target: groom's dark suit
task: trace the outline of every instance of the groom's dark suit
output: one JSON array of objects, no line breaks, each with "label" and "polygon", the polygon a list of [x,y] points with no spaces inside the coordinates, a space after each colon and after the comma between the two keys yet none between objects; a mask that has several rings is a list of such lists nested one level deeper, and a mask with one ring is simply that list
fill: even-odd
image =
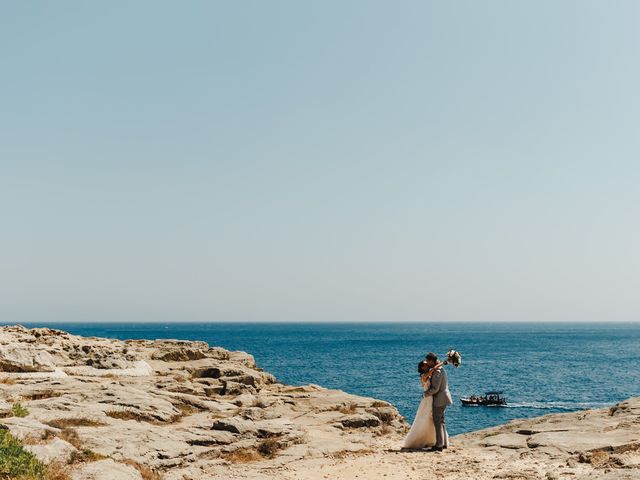
[{"label": "groom's dark suit", "polygon": [[447,406],[453,403],[448,387],[448,381],[446,372],[441,367],[432,374],[430,387],[424,393],[424,397],[433,396],[433,402],[432,406],[434,423],[436,432],[436,443],[435,447],[439,448],[447,446],[448,438],[446,431],[445,418],[445,411]]}]

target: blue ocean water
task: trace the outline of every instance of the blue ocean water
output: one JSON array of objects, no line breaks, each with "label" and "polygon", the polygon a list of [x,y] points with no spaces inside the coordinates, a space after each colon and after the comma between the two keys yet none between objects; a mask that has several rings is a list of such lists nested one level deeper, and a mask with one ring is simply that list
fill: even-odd
[{"label": "blue ocean water", "polygon": [[[501,424],[510,419],[605,406],[640,393],[640,324],[482,323],[290,324],[286,323],[105,323],[101,324],[49,323],[26,326],[50,326],[81,335],[131,339],[175,338],[206,341],[213,346],[246,351],[254,355],[259,365],[287,384],[311,383],[390,401],[411,423],[422,394],[415,367],[428,350],[443,355],[452,347],[463,354],[463,363],[460,368],[446,367],[455,404],[446,412],[449,434],[457,434]],[[461,407],[458,397],[494,389],[503,390],[510,402],[507,408]]]}]

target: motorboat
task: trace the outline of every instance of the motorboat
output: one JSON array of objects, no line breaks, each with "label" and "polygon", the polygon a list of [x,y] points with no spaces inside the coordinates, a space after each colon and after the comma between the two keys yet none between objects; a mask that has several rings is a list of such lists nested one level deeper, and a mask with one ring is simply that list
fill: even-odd
[{"label": "motorboat", "polygon": [[486,393],[483,395],[473,395],[469,397],[465,397],[459,398],[464,406],[506,406],[507,402],[506,399],[501,391],[491,391]]}]

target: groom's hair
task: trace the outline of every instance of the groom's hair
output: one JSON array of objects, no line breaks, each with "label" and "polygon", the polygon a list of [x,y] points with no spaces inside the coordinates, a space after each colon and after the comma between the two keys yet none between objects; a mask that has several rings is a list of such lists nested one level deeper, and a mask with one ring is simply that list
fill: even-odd
[{"label": "groom's hair", "polygon": [[436,362],[437,362],[438,358],[436,354],[432,352],[430,352],[426,354],[426,359],[428,360],[432,360]]}]

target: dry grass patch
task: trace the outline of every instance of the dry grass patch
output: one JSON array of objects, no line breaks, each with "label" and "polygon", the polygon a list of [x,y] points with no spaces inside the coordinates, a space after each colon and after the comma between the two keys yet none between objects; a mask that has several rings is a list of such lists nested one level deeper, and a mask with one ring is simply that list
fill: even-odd
[{"label": "dry grass patch", "polygon": [[[175,415],[170,419],[169,423],[174,423],[180,421],[184,417],[192,415],[198,413],[202,411],[201,409],[191,404],[183,403],[179,403],[181,404],[173,405],[181,412]],[[162,423],[164,422],[159,422]]]},{"label": "dry grass patch", "polygon": [[50,442],[51,438],[56,437],[56,433],[50,430],[45,430],[38,436],[34,434],[28,435],[22,439],[22,444],[44,444]]},{"label": "dry grass patch", "polygon": [[134,420],[138,422],[144,422],[156,425],[164,425],[177,422],[183,416],[180,413],[176,414],[172,417],[168,418],[164,418],[160,416],[155,416],[151,413],[147,413],[132,409],[124,409],[122,410],[114,410],[106,411],[105,414],[110,417],[121,420]]},{"label": "dry grass patch", "polygon": [[387,410],[371,409],[367,411],[377,417],[383,424],[388,425],[392,423],[395,418],[394,412]]},{"label": "dry grass patch", "polygon": [[375,452],[373,449],[363,449],[355,451],[348,450],[344,450],[338,451],[328,455],[330,457],[336,459],[342,459],[350,457],[361,456],[370,454]]},{"label": "dry grass patch", "polygon": [[23,445],[28,445],[45,444],[49,442],[52,437],[55,437],[55,434],[49,430],[45,430],[42,434],[38,435],[39,434],[29,434],[23,437],[21,441]]},{"label": "dry grass patch", "polygon": [[139,422],[144,421],[150,420],[145,416],[138,412],[133,410],[112,410],[104,412],[106,415],[112,418],[123,420],[135,420]]},{"label": "dry grass patch", "polygon": [[275,457],[278,451],[282,449],[282,445],[274,438],[267,438],[258,445],[257,450],[259,454],[266,458],[271,458]]},{"label": "dry grass patch", "polygon": [[[613,453],[620,454],[630,452],[636,452],[640,451],[640,442],[636,443],[632,443],[623,445],[616,447],[613,448]],[[637,419],[636,422],[640,422],[640,418]]]},{"label": "dry grass patch", "polygon": [[57,397],[61,396],[63,394],[60,392],[58,392],[51,389],[39,391],[34,392],[24,395],[24,398],[31,400],[38,400]]},{"label": "dry grass patch", "polygon": [[193,405],[184,403],[182,403],[178,405],[175,405],[177,409],[181,412],[182,416],[188,416],[193,414],[198,413],[201,411],[199,408]]},{"label": "dry grass patch", "polygon": [[63,429],[58,436],[62,439],[66,441],[75,447],[79,449],[81,448],[81,444],[80,439],[77,433],[74,429]]},{"label": "dry grass patch", "polygon": [[89,449],[83,449],[71,453],[69,460],[69,464],[86,463],[94,462],[108,458],[107,456],[97,453]]},{"label": "dry grass patch", "polygon": [[344,414],[351,414],[356,412],[357,410],[357,405],[354,403],[350,403],[346,404],[342,404],[337,407],[336,410]]},{"label": "dry grass patch", "polygon": [[70,466],[66,464],[59,462],[55,462],[48,465],[46,472],[44,476],[44,480],[71,480],[70,470]]},{"label": "dry grass patch", "polygon": [[382,424],[382,425],[375,433],[376,436],[386,436],[393,432],[393,428],[392,430],[389,425],[385,424]]},{"label": "dry grass patch", "polygon": [[597,468],[603,468],[609,465],[610,457],[606,451],[598,451],[592,452],[588,460],[590,464]]},{"label": "dry grass patch", "polygon": [[62,429],[63,430],[72,427],[97,427],[106,426],[107,424],[99,420],[90,418],[82,417],[73,417],[69,418],[63,418],[51,420],[44,423],[54,428]]},{"label": "dry grass patch", "polygon": [[[108,458],[107,456],[95,452],[83,446],[82,442],[76,430],[67,426],[62,428],[61,432],[56,436],[72,445],[78,450],[71,453],[68,462],[69,464],[86,463],[92,462]],[[62,419],[62,421],[71,420],[71,423],[83,423],[84,425],[86,419]],[[44,480],[64,480],[68,477],[63,476],[59,477],[54,476],[50,478],[48,477]],[[46,432],[46,434],[43,434],[43,439],[46,439],[54,434],[50,432]],[[53,466],[48,469],[53,470]],[[79,422],[76,420],[84,420]]]},{"label": "dry grass patch", "polygon": [[257,450],[248,448],[241,448],[231,452],[222,454],[221,457],[233,463],[248,463],[258,461],[262,459],[263,457]]},{"label": "dry grass patch", "polygon": [[269,405],[264,399],[260,398],[256,398],[256,399],[253,404],[254,407],[263,408],[267,408]]},{"label": "dry grass patch", "polygon": [[233,463],[247,463],[259,461],[265,459],[270,459],[275,457],[279,451],[283,449],[284,445],[274,438],[268,438],[261,441],[256,448],[240,448],[230,452],[220,454],[219,456]]},{"label": "dry grass patch", "polygon": [[[174,375],[173,378],[174,381],[178,383],[183,383],[187,382],[188,378],[183,375]],[[191,376],[193,375],[192,373]]]},{"label": "dry grass patch", "polygon": [[160,474],[149,467],[133,460],[128,459],[122,462],[135,468],[141,475],[144,480],[161,480]]}]

